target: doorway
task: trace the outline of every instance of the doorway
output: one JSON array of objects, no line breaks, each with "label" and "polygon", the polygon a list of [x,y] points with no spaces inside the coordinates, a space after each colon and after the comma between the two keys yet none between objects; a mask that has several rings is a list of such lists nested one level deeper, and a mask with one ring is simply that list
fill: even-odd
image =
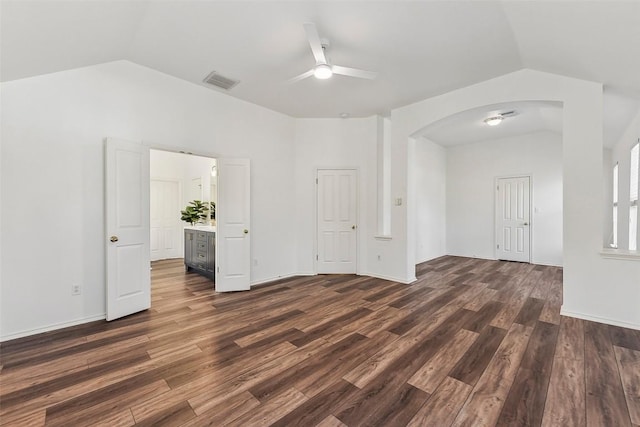
[{"label": "doorway", "polygon": [[531,263],[531,215],[530,210],[531,200],[531,176],[516,176],[496,179],[496,259]]},{"label": "doorway", "polygon": [[[150,194],[151,178],[150,167],[152,152],[170,154],[166,151],[152,150],[142,143],[110,138],[105,138],[105,211],[106,251],[106,318],[110,321],[151,307],[150,289]],[[225,178],[214,186],[219,192],[222,210],[215,209],[219,223],[215,233],[216,247],[221,247],[220,251],[216,251],[216,291],[228,291],[250,289],[250,241],[249,234],[250,202],[250,171],[248,159],[221,159],[217,164],[218,174]],[[214,176],[215,168],[209,168],[206,173]],[[211,184],[203,187],[209,192]],[[196,156],[186,156],[191,159]]]},{"label": "doorway", "polygon": [[317,190],[317,272],[321,274],[356,274],[357,268],[357,171],[353,169],[318,169],[316,178]]},{"label": "doorway", "polygon": [[[216,189],[217,183],[217,164],[215,158],[161,150],[150,149],[150,201],[151,231],[150,236],[152,261],[176,258],[184,258],[184,228],[191,225],[181,219],[181,211],[192,202],[196,200],[202,202],[204,206],[210,208],[212,203],[217,203],[217,193],[208,189]],[[204,218],[197,225],[206,226],[214,225],[215,215]]]}]

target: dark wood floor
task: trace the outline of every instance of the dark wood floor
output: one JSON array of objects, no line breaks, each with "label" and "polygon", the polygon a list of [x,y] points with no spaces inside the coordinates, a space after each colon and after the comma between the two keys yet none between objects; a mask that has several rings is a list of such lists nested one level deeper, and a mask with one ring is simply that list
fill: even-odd
[{"label": "dark wood floor", "polygon": [[410,286],[366,277],[332,275],[281,280],[244,293],[214,294],[210,281],[192,273],[185,274],[180,260],[154,263],[153,273],[153,309],[110,323],[98,322],[1,344],[0,371],[0,425],[121,426],[138,425],[235,426],[451,426],[640,426],[640,332],[560,316],[562,271],[558,268],[445,256],[417,266],[418,281]]}]

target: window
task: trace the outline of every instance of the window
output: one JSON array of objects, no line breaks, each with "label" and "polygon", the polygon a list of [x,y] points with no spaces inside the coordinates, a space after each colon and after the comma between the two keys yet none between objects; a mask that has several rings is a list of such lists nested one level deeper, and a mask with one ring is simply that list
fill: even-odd
[{"label": "window", "polygon": [[613,169],[613,222],[612,239],[611,248],[618,248],[618,223],[617,219],[618,211],[618,172],[619,168],[617,162]]},{"label": "window", "polygon": [[629,250],[637,250],[638,218],[638,195],[639,177],[640,155],[640,141],[632,148],[631,153],[630,184],[630,200],[629,223],[630,224],[629,231]]}]

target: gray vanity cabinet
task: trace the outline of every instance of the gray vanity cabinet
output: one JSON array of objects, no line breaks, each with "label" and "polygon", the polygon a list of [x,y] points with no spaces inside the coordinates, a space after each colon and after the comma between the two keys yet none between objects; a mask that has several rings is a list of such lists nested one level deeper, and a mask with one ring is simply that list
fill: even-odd
[{"label": "gray vanity cabinet", "polygon": [[192,229],[184,229],[184,236],[185,247],[184,254],[185,271],[194,271],[215,281],[215,232],[211,231]]}]

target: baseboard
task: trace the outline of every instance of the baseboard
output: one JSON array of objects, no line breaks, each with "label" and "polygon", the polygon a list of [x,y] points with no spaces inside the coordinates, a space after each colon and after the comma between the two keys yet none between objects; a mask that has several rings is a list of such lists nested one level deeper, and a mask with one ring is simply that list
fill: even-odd
[{"label": "baseboard", "polygon": [[385,280],[404,284],[409,284],[414,282],[417,280],[415,277],[409,281],[388,276],[378,274],[370,273],[361,273],[360,275],[364,276],[368,276],[371,277]]},{"label": "baseboard", "polygon": [[316,274],[314,273],[290,273],[292,274],[288,274],[260,280],[255,282],[251,282],[251,287],[255,286],[259,286],[264,284],[278,280],[286,279],[301,276],[312,276]]},{"label": "baseboard", "polygon": [[568,317],[572,317],[580,319],[585,320],[616,326],[627,328],[631,329],[640,330],[640,325],[623,321],[595,316],[577,312],[568,311],[561,307],[560,314]]},{"label": "baseboard", "polygon": [[102,320],[106,320],[106,314],[99,315],[78,319],[72,321],[59,323],[29,330],[11,334],[4,336],[0,337],[0,342],[7,341],[52,331],[95,321]]},{"label": "baseboard", "polygon": [[533,260],[531,263],[531,264],[536,265],[548,266],[555,267],[563,268],[563,266],[562,264],[558,264],[550,263],[540,262]]}]

